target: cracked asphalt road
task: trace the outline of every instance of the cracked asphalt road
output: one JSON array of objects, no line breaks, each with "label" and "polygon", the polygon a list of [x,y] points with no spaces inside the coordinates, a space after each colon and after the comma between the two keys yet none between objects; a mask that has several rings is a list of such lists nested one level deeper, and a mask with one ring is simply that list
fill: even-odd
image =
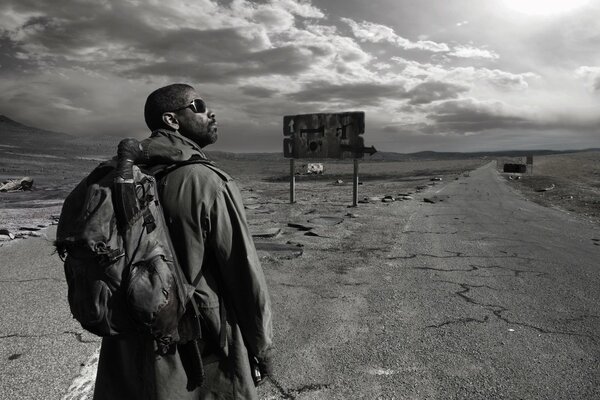
[{"label": "cracked asphalt road", "polygon": [[[599,351],[600,337],[600,251],[592,239],[598,237],[598,227],[578,220],[561,211],[539,207],[511,190],[490,164],[454,181],[436,186],[420,194],[411,202],[360,205],[355,212],[360,218],[345,221],[333,239],[306,242],[303,259],[266,263],[275,307],[277,355],[276,360],[277,388],[263,388],[263,399],[600,399]],[[431,204],[422,202],[422,198],[434,195],[449,196],[442,202]],[[306,209],[301,202],[287,215],[300,217]],[[312,391],[305,388],[316,384],[322,385]]]},{"label": "cracked asphalt road", "polygon": [[[348,190],[320,182],[298,183],[298,204],[285,204],[286,186],[261,183],[252,186],[251,196],[262,206],[246,210],[251,228],[279,227],[283,233],[265,242],[303,244],[303,256],[259,251],[270,287],[275,319],[275,378],[259,388],[260,399],[600,399],[599,349],[600,337],[600,246],[595,245],[600,228],[558,210],[543,208],[524,199],[508,187],[490,164],[454,181],[444,182],[415,195],[414,200],[390,203],[362,204],[348,215]],[[100,344],[98,339],[84,332],[69,316],[62,268],[48,241],[30,238],[0,248],[0,300],[4,312],[0,321],[0,399],[60,399]],[[343,217],[341,224],[317,226],[318,237],[288,226],[289,222],[303,224],[317,217]],[[407,189],[393,183],[366,182],[359,190],[361,195],[393,194]],[[423,198],[436,195],[445,200],[433,204],[423,202]]]}]

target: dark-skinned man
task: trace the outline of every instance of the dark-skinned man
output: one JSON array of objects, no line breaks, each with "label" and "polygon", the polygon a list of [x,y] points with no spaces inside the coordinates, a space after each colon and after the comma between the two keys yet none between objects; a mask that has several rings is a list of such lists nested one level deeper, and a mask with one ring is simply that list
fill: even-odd
[{"label": "dark-skinned man", "polygon": [[[156,400],[257,399],[257,393],[251,370],[251,361],[255,360],[263,377],[271,374],[271,353],[272,334],[270,302],[263,272],[247,224],[240,193],[231,177],[208,161],[180,166],[159,180],[160,198],[175,251],[181,266],[189,282],[195,285],[194,301],[198,304],[202,329],[202,339],[198,341],[203,363],[204,379],[200,387],[191,383],[190,374],[198,373],[190,365],[190,347],[185,344],[177,345],[166,355],[156,355],[153,340],[136,336],[103,338],[94,396],[95,400],[137,399]],[[149,142],[175,149],[182,159],[206,159],[202,149],[218,140],[216,118],[193,87],[185,84],[173,84],[156,90],[148,96],[144,111],[146,123],[152,132]]]}]

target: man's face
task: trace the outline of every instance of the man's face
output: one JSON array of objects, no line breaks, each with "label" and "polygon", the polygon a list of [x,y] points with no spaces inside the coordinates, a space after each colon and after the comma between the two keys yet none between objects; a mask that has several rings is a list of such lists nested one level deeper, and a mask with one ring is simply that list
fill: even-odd
[{"label": "man's face", "polygon": [[[208,107],[202,112],[195,113],[190,106],[181,110],[175,112],[179,125],[178,131],[185,137],[193,141],[202,148],[210,144],[215,143],[218,137],[216,119],[214,114]],[[190,104],[192,100],[201,98],[193,89],[183,94],[183,99],[186,101],[181,104]]]}]

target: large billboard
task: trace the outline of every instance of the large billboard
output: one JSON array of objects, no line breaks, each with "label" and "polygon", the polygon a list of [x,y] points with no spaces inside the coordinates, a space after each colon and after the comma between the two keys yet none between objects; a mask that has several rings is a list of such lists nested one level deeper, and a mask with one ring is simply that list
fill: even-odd
[{"label": "large billboard", "polygon": [[374,149],[365,149],[362,135],[365,131],[365,113],[361,111],[354,112],[332,113],[322,113],[284,116],[283,120],[284,146],[284,157],[289,158],[323,159],[328,158],[362,158],[365,152],[374,152]]}]

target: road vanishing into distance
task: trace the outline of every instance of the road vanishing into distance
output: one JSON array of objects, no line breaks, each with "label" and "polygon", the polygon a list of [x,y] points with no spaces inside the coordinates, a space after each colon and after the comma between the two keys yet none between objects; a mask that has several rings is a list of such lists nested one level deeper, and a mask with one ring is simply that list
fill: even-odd
[{"label": "road vanishing into distance", "polygon": [[[514,193],[491,163],[455,180],[445,180],[403,202],[359,204],[358,208],[346,208],[351,186],[341,188],[319,183],[298,185],[298,204],[288,205],[283,184],[274,192],[271,184],[258,184],[251,190],[244,186],[248,217],[269,283],[274,312],[275,348],[275,377],[258,389],[263,399],[600,399],[600,227],[564,212],[539,206]],[[50,246],[55,232],[48,230],[49,240],[35,238],[11,243],[0,248],[0,300],[3,312],[0,321],[0,399],[90,399],[100,340],[82,330],[69,316],[62,265]],[[361,192],[394,191],[393,183],[364,182]],[[281,234],[270,238],[260,237],[266,228],[281,228]]]}]

